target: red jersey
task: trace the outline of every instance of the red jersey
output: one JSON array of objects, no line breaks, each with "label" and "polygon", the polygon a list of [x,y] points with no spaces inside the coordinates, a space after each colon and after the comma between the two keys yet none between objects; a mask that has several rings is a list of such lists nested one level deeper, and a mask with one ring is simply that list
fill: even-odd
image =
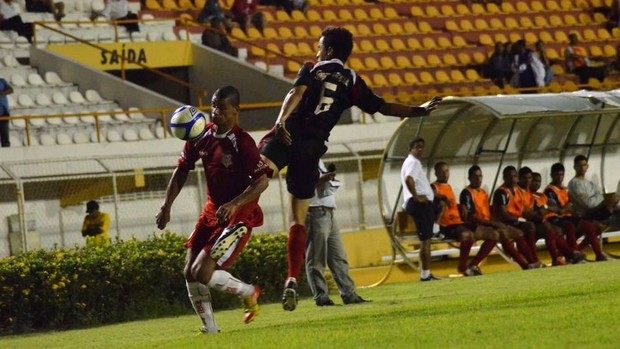
[{"label": "red jersey", "polygon": [[208,199],[218,206],[230,201],[242,193],[254,179],[258,178],[266,172],[267,167],[261,160],[256,144],[251,136],[236,125],[226,135],[216,135],[215,124],[209,123],[206,127],[207,131],[201,138],[195,141],[186,143],[178,161],[178,169],[187,171],[195,169],[196,160],[201,159],[205,173],[207,186]]}]

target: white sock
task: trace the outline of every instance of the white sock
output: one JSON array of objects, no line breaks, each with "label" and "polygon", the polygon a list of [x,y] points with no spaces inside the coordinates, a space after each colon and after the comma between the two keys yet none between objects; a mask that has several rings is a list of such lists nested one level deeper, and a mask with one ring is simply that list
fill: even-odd
[{"label": "white sock", "polygon": [[436,223],[434,223],[433,226],[433,231],[432,229],[433,234],[439,233],[440,231],[440,225]]},{"label": "white sock", "polygon": [[421,278],[426,278],[430,277],[430,270],[421,270]]},{"label": "white sock", "polygon": [[216,323],[215,323],[213,311],[211,303],[211,295],[207,286],[198,282],[186,282],[189,297],[193,307],[198,316],[201,318],[203,324],[203,328],[206,332],[213,333],[218,333],[218,328]]},{"label": "white sock", "polygon": [[231,274],[226,271],[222,270],[217,270],[213,272],[211,279],[208,284],[208,286],[217,290],[225,292],[236,295],[240,297],[249,296],[254,293],[254,286],[246,284],[232,276]]}]

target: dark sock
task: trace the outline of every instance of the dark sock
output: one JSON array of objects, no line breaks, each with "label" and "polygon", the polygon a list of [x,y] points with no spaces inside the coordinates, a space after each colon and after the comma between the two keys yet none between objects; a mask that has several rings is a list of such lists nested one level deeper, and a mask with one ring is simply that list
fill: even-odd
[{"label": "dark sock", "polygon": [[497,241],[495,240],[484,240],[484,241],[475,257],[472,261],[470,265],[474,266],[478,266],[490,253],[496,245]]},{"label": "dark sock", "polygon": [[[518,263],[523,270],[528,269],[528,263],[525,259],[515,248],[512,241],[505,239],[501,241],[501,242],[503,250],[517,263]],[[523,238],[519,239],[523,240]],[[525,241],[522,242],[525,243]]]},{"label": "dark sock", "polygon": [[470,240],[460,241],[460,249],[458,271],[462,273],[463,272],[464,272],[467,266],[467,262],[471,248],[474,242]]}]

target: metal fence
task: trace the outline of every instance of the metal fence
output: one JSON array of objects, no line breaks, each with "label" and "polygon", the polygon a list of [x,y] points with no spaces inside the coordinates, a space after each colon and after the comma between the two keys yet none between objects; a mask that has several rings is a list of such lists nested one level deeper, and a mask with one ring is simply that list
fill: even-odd
[{"label": "metal fence", "polygon": [[[164,199],[167,183],[177,162],[178,152],[153,155],[106,156],[86,158],[71,158],[34,162],[0,162],[0,216],[3,220],[0,224],[0,257],[16,254],[23,250],[62,248],[85,245],[85,241],[80,232],[85,213],[85,203],[90,200],[99,200],[101,211],[110,214],[110,237],[125,240],[131,238],[144,239],[158,231],[155,225],[155,217]],[[357,143],[330,145],[330,151],[323,157],[326,163],[333,163],[337,169],[337,177],[343,185],[337,194],[338,220],[342,231],[353,231],[382,224],[377,204],[377,170],[385,140],[368,140]],[[190,233],[206,199],[206,186],[202,166],[198,163],[172,207],[171,220],[166,229],[185,236]],[[255,232],[275,233],[287,230],[288,197],[285,180],[281,175],[272,179],[268,188],[261,197],[260,203],[265,215],[265,224]]]}]

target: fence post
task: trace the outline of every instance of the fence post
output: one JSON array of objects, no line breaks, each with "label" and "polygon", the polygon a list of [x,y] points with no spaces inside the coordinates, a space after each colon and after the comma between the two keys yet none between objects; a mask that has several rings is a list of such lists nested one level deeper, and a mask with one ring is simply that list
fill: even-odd
[{"label": "fence post", "polygon": [[62,206],[58,213],[59,217],[59,228],[60,232],[61,244],[62,248],[64,248],[66,247],[65,236],[65,230],[64,225],[63,214],[64,208],[63,210]]},{"label": "fence post", "polygon": [[113,172],[112,174],[113,188],[114,206],[115,216],[116,236],[119,240],[121,236],[121,234],[119,218],[119,202],[118,195],[117,178],[116,173]]},{"label": "fence post", "polygon": [[28,252],[27,229],[25,220],[24,203],[24,194],[23,183],[19,180],[18,185],[16,192],[18,208],[18,212],[20,233],[22,237],[22,246],[23,252]]}]

